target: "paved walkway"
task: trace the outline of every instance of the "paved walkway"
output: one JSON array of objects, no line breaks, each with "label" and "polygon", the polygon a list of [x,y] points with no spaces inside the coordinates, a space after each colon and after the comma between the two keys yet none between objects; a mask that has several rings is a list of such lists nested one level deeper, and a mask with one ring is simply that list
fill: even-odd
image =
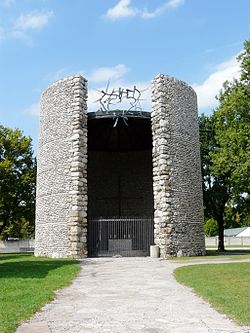
[{"label": "paved walkway", "polygon": [[70,287],[60,291],[56,299],[51,303],[47,305],[29,321],[18,328],[17,333],[60,333],[64,332],[75,333],[128,333],[132,332],[149,333],[208,333],[250,332],[250,328],[244,328],[237,325],[211,308],[208,304],[195,295],[187,288],[177,283],[172,275],[172,270],[179,265],[164,260],[147,258],[97,258],[83,260],[81,273]]}]

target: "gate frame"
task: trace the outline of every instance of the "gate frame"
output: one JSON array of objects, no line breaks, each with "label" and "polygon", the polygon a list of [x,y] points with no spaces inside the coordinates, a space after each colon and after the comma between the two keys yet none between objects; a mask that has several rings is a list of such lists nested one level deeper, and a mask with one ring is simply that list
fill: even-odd
[{"label": "gate frame", "polygon": [[[115,216],[111,217],[94,217],[88,219],[88,253],[90,257],[114,256],[119,255],[127,257],[138,256],[148,256],[150,253],[150,245],[154,245],[154,232],[153,217],[131,216],[127,217],[123,216]],[[114,245],[121,245],[121,247],[112,251],[108,248],[112,245],[108,243],[112,240],[118,240],[117,244],[111,244]],[[124,240],[131,240],[130,245],[131,249],[126,248],[125,246],[120,243]],[[118,235],[122,234],[131,237],[122,238]],[[102,228],[103,224],[107,229],[102,232]],[[121,230],[124,224],[125,230]],[[132,227],[128,225],[132,223]],[[106,240],[102,238],[106,236]],[[111,228],[109,229],[110,224],[111,224]]]}]

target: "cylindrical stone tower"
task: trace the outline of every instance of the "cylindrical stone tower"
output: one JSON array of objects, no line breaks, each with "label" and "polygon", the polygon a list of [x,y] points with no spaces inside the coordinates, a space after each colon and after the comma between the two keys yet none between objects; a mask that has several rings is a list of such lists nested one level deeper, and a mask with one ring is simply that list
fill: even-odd
[{"label": "cylindrical stone tower", "polygon": [[59,258],[64,257],[80,258],[87,255],[87,107],[86,103],[87,95],[87,82],[81,75],[76,75],[52,84],[42,95],[41,103],[39,147],[38,151],[36,213],[35,255]]},{"label": "cylindrical stone tower", "polygon": [[[52,84],[42,95],[41,103],[39,148],[37,159],[38,163],[37,182],[35,255],[58,258],[63,257],[82,258],[87,256],[87,159],[88,152],[87,145],[87,82],[81,75],[76,75]],[[152,111],[151,115],[152,135],[154,210],[154,236],[155,244],[160,246],[160,257],[179,256],[204,255],[205,251],[203,224],[203,210],[199,140],[199,133],[197,111],[196,95],[192,88],[183,82],[163,75],[158,75],[153,82]],[[148,141],[152,140],[150,131]],[[99,205],[97,200],[91,204]],[[141,234],[141,239],[148,236]],[[108,167],[102,164],[102,168]]]},{"label": "cylindrical stone tower", "polygon": [[174,78],[163,75],[159,75],[153,80],[152,99],[152,109],[151,120],[152,124],[153,156],[153,179],[154,201],[154,230],[155,244],[160,246],[160,254],[162,258],[170,256],[192,256],[205,254],[205,246],[203,224],[203,207],[201,173],[198,120],[197,107],[197,99],[194,90],[185,83]]}]

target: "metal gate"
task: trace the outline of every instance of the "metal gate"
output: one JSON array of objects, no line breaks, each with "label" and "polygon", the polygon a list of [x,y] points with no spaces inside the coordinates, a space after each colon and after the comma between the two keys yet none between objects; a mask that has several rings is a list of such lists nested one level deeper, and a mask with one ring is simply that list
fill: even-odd
[{"label": "metal gate", "polygon": [[118,255],[130,257],[135,256],[145,256],[149,255],[150,245],[153,245],[153,218],[151,217],[100,217],[96,218],[88,218],[88,250],[89,256],[113,256]]}]

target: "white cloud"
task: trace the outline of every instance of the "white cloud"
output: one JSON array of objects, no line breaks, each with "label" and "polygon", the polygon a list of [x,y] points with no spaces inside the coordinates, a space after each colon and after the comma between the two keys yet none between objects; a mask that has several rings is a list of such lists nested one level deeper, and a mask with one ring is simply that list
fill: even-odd
[{"label": "white cloud", "polygon": [[168,7],[172,8],[176,8],[183,4],[184,4],[184,0],[169,0],[167,4],[168,4]]},{"label": "white cloud", "polygon": [[25,30],[34,29],[41,29],[46,25],[47,25],[49,18],[53,16],[53,11],[41,12],[36,11],[32,11],[32,12],[25,14],[20,15],[16,20],[15,25],[15,29],[25,31]]},{"label": "white cloud", "polygon": [[58,69],[56,72],[50,73],[46,76],[46,80],[50,81],[48,82],[53,82],[64,78],[75,74],[80,74],[84,77],[89,81],[90,85],[102,84],[107,85],[108,81],[112,81],[119,80],[127,74],[129,70],[124,64],[119,64],[117,65],[108,67],[108,66],[103,67],[99,67],[90,71],[88,71],[81,69],[75,69],[73,70],[67,67]]},{"label": "white cloud", "polygon": [[130,7],[131,0],[120,0],[115,6],[107,10],[106,17],[109,19],[114,21],[122,18],[135,16],[136,15],[138,11],[136,8]]},{"label": "white cloud", "polygon": [[128,17],[132,17],[137,16],[142,18],[145,19],[153,18],[160,15],[164,13],[165,11],[174,9],[178,7],[183,4],[184,4],[184,0],[170,0],[166,1],[163,5],[156,7],[154,10],[150,11],[147,8],[141,9],[134,7],[131,6],[131,0],[121,0],[113,7],[108,9],[105,15],[108,20],[114,21]]},{"label": "white cloud", "polygon": [[14,0],[2,0],[1,3],[2,6],[6,8],[8,8],[16,1]]},{"label": "white cloud", "polygon": [[[6,39],[13,39],[11,38],[23,40],[27,44],[32,45],[32,40],[29,36],[27,32],[29,30],[41,30],[48,22],[50,17],[54,16],[53,11],[40,11],[40,12],[36,10],[28,13],[27,14],[23,14],[18,17],[13,21],[11,25],[6,27],[0,26],[0,42]],[[0,5],[9,6],[16,0],[4,0],[0,1]]]},{"label": "white cloud", "polygon": [[108,82],[108,81],[120,79],[122,77],[128,72],[128,68],[123,64],[118,64],[118,65],[111,67],[102,67],[98,68],[88,75],[88,79],[89,81],[98,82]]},{"label": "white cloud", "polygon": [[52,83],[56,81],[60,80],[73,75],[76,74],[80,74],[84,76],[84,72],[81,70],[73,70],[67,67],[62,67],[64,68],[60,68],[55,71],[47,73],[44,77],[44,78],[48,83]]},{"label": "white cloud", "polygon": [[40,103],[38,102],[39,103],[35,103],[31,105],[26,109],[23,111],[26,113],[33,116],[38,116],[40,112]]},{"label": "white cloud", "polygon": [[11,31],[8,36],[9,37],[17,39],[22,40],[27,44],[32,45],[32,41],[30,37],[25,33],[23,31],[13,30],[15,31]]},{"label": "white cloud", "polygon": [[206,108],[212,108],[217,107],[218,103],[215,97],[221,89],[223,84],[226,80],[230,81],[234,78],[239,78],[240,67],[237,61],[236,56],[216,66],[215,72],[210,75],[204,82],[200,84],[194,83],[192,86],[197,93],[198,101],[198,105],[199,109]]},{"label": "white cloud", "polygon": [[56,81],[60,80],[69,75],[68,73],[69,73],[67,68],[62,68],[58,70],[57,69],[56,73],[53,74],[52,81]]},{"label": "white cloud", "polygon": [[151,11],[149,11],[146,9],[141,13],[141,17],[147,19],[153,18],[162,14],[166,11],[172,9],[174,9],[178,7],[183,4],[184,4],[184,0],[169,0],[161,6],[157,7],[155,10]]}]

